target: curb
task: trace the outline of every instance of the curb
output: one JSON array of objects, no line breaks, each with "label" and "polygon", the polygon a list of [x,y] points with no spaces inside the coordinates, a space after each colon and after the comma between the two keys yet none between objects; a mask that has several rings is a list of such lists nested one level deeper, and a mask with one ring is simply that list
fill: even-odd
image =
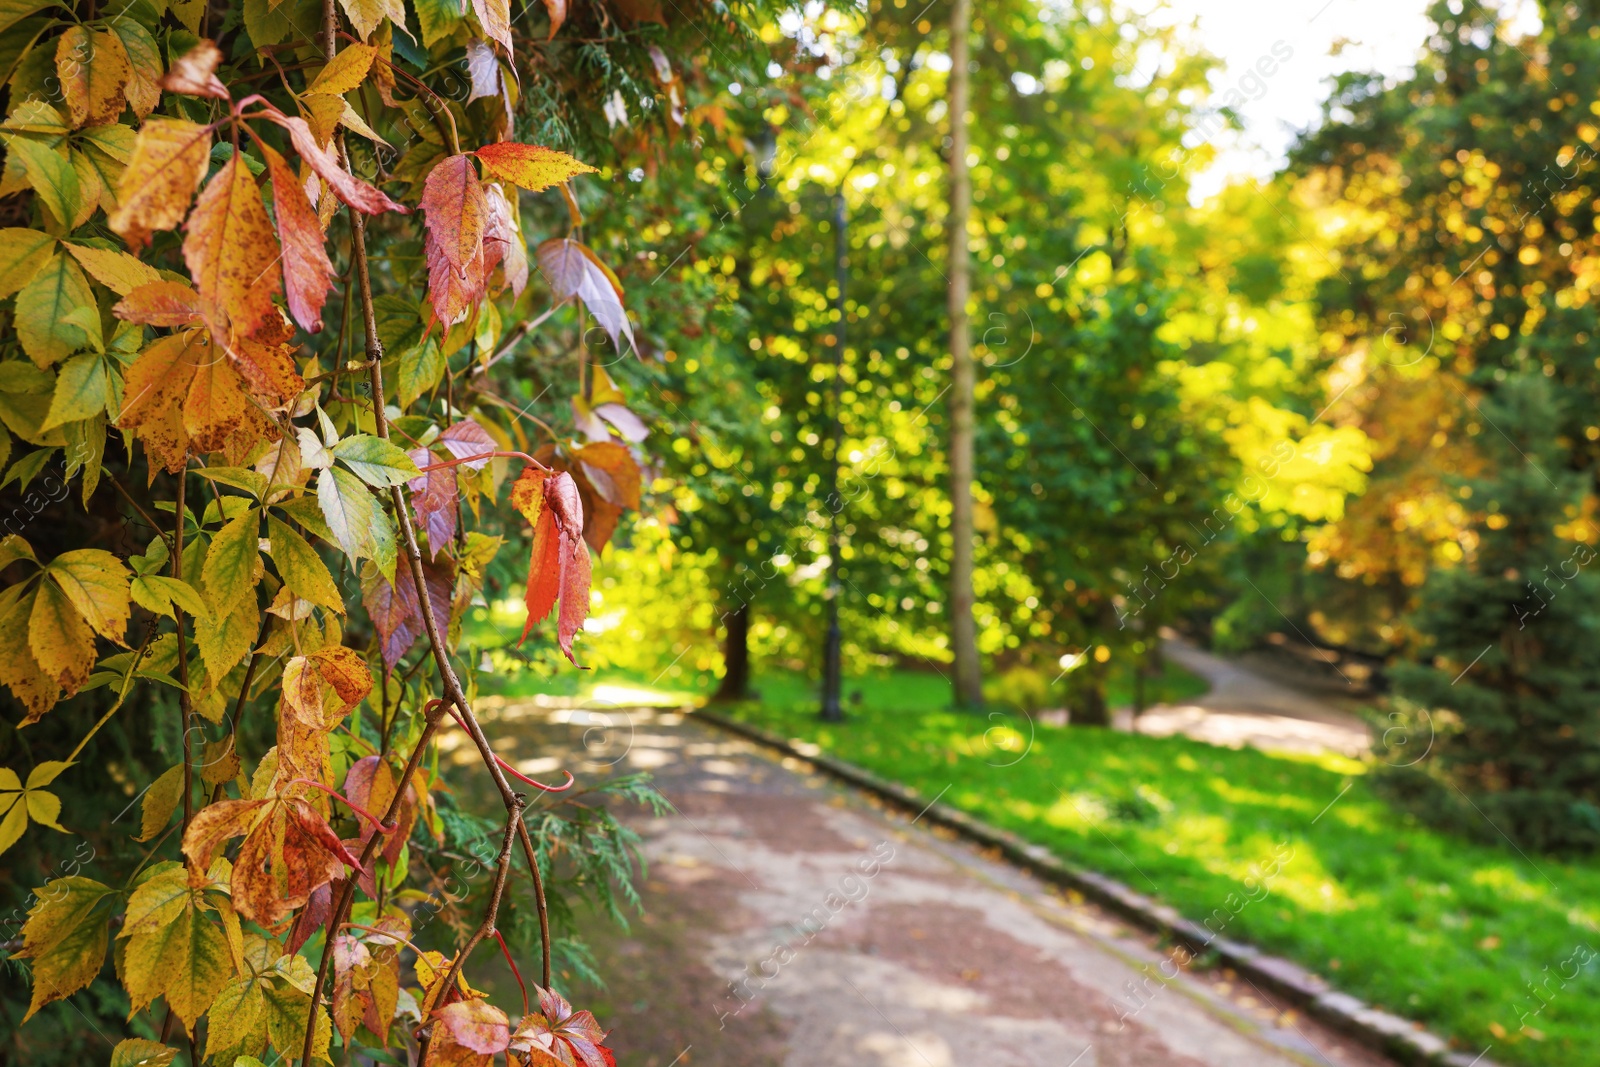
[{"label": "curb", "polygon": [[1403,1063],[1423,1067],[1501,1067],[1494,1061],[1452,1050],[1447,1041],[1415,1022],[1373,1007],[1356,998],[1332,989],[1324,980],[1289,960],[1268,955],[1249,945],[1212,935],[1206,928],[1112,878],[1063,862],[1047,849],[936,800],[929,802],[917,791],[824,753],[819,746],[799,739],[789,739],[703,709],[693,709],[692,717],[809,763],[824,772],[933,823],[946,827],[972,842],[999,850],[1007,859],[1045,881],[1074,890],[1139,927],[1171,939],[1197,955],[1205,953],[1314,1016]]}]

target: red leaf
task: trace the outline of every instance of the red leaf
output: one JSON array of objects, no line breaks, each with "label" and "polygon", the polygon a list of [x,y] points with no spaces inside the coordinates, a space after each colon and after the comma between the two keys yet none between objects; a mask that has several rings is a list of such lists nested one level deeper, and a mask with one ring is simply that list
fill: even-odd
[{"label": "red leaf", "polygon": [[507,1049],[510,1039],[509,1019],[503,1012],[483,1000],[473,999],[460,1001],[439,1009],[433,1014],[456,1043],[481,1054],[492,1055]]},{"label": "red leaf", "polygon": [[[351,801],[377,816],[384,817],[393,799],[396,788],[393,771],[381,757],[372,754],[353,763],[344,782],[344,793]],[[399,854],[409,838],[416,815],[415,789],[409,787],[396,818],[398,829],[387,836],[380,854],[392,864],[398,862]],[[359,842],[363,848],[377,829],[363,819]]]},{"label": "red leaf", "polygon": [[550,22],[549,40],[553,38],[565,20],[567,12],[567,0],[544,0]]},{"label": "red leaf", "polygon": [[325,885],[313,890],[305,906],[298,914],[291,930],[287,946],[290,953],[297,952],[313,934],[327,923],[331,913],[331,885]]},{"label": "red leaf", "polygon": [[553,474],[530,466],[524,469],[512,491],[512,502],[533,525],[534,536],[525,599],[528,615],[519,646],[537,622],[542,621],[560,600],[557,633],[559,649],[576,665],[571,643],[588,615],[591,566],[583,534],[583,511],[576,484],[567,472]]},{"label": "red leaf", "polygon": [[409,213],[409,209],[391,199],[381,191],[354,176],[344,169],[333,152],[319,145],[308,124],[299,116],[287,116],[271,108],[264,110],[264,116],[288,131],[295,150],[328,185],[339,200],[351,207],[371,216],[390,210],[402,214]]},{"label": "red leaf", "polygon": [[488,221],[488,201],[471,156],[462,154],[448,157],[435,165],[425,180],[421,206],[425,216],[426,236],[424,253],[429,272],[430,301],[436,318],[447,326],[464,321],[486,294],[488,270],[484,252],[484,238]]},{"label": "red leaf", "polygon": [[260,147],[266,160],[273,187],[276,222],[282,250],[282,266],[288,307],[296,322],[309,333],[316,333],[322,329],[321,313],[334,270],[326,251],[323,232],[301,184],[284,158],[269,146],[261,142]]}]

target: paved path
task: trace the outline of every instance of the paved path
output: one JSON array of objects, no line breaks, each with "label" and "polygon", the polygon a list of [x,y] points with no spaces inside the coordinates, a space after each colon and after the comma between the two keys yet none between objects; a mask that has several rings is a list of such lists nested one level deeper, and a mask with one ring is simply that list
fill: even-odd
[{"label": "paved path", "polygon": [[[1220,745],[1309,752],[1331,751],[1356,757],[1371,749],[1371,733],[1365,720],[1327,701],[1266,678],[1241,665],[1222,659],[1179,639],[1163,639],[1162,655],[1209,682],[1211,690],[1193,701],[1152,706],[1137,721],[1138,732],[1154,736],[1182,735]],[[1132,715],[1125,711],[1118,714],[1115,724],[1124,731],[1133,727]]]},{"label": "paved path", "polygon": [[[627,1067],[800,1067],[947,1067],[976,1063],[999,1067],[1381,1067],[1389,1063],[1273,1000],[1229,973],[1178,973],[1153,941],[1091,906],[1071,900],[978,850],[810,773],[809,769],[677,713],[562,711],[521,703],[486,709],[496,748],[530,773],[569,765],[582,776],[650,770],[666,802],[664,814],[630,813],[651,866],[644,890],[646,915],[624,935],[591,918],[597,960],[611,987],[594,1003]],[[465,748],[449,757],[476,760]]]}]

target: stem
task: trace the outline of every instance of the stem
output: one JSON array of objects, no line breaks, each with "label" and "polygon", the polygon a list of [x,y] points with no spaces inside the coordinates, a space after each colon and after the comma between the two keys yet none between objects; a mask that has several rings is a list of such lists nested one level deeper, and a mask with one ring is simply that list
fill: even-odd
[{"label": "stem", "polygon": [[530,1008],[527,987],[503,936],[499,930],[495,930],[494,935],[500,946],[505,959],[518,983],[522,998],[524,1015],[529,1014]]},{"label": "stem", "polygon": [[[511,864],[511,851],[516,838],[516,830],[521,818],[523,799],[519,796],[516,803],[510,808],[502,845],[497,861],[496,874],[488,905],[481,923],[455,957],[441,989],[447,991],[453,986],[467,958],[485,936],[497,933],[495,923],[502,900]],[[425,1067],[423,1061],[419,1060],[419,1067]]]},{"label": "stem", "polygon": [[519,451],[501,451],[497,450],[464,457],[455,457],[419,468],[419,471],[424,473],[439,469],[445,469],[461,464],[497,458],[515,458],[546,472],[555,473],[551,469],[527,454]]},{"label": "stem", "polygon": [[347,928],[360,930],[391,939],[407,946],[420,957],[425,957],[426,953],[411,941],[397,933],[353,922],[347,922],[340,923],[339,928],[343,929]]},{"label": "stem", "polygon": [[[391,822],[397,819],[405,794],[405,787],[410,784],[428,746],[441,714],[436,705],[430,705],[430,711],[425,728],[407,763],[401,778],[401,787],[397,789],[385,814],[384,821]],[[333,956],[330,938],[325,941],[307,1016],[308,1022],[301,1058],[302,1067],[310,1067],[316,1028],[315,1023],[325,981]],[[337,930],[343,925],[353,900],[357,878],[354,872],[343,880],[330,917],[329,930]],[[375,833],[368,841],[359,858],[362,871],[371,860],[381,839]]]},{"label": "stem", "polygon": [[133,498],[114,475],[110,475],[109,480],[116,490],[151,528],[160,536],[170,552],[173,544],[164,531],[153,517]]},{"label": "stem", "polygon": [[[551,786],[532,779],[513,768],[503,757],[495,754],[494,758],[504,771],[527,784],[531,785],[547,793],[556,793],[568,791],[575,782],[575,778],[570,771],[562,770],[567,777],[567,782],[560,786]],[[465,724],[453,709],[447,709],[458,724],[465,730]]]},{"label": "stem", "polygon": [[328,786],[310,779],[298,778],[292,780],[291,784],[299,784],[312,787],[343,803],[358,815],[364,817],[372,823],[377,831],[387,836],[398,830],[398,822],[381,820],[369,811]]},{"label": "stem", "polygon": [[79,742],[66,759],[66,763],[72,763],[98,731],[122,706],[131,687],[134,676],[148,649],[154,634],[154,625],[147,629],[146,636],[125,678],[117,699],[114,703]]},{"label": "stem", "polygon": [[[183,814],[182,826],[185,836],[193,816],[193,775],[190,732],[191,710],[183,611],[174,603],[173,608],[176,627],[177,654],[180,689],[179,698],[182,732],[184,771]],[[174,579],[181,580],[185,513],[185,490],[187,471],[185,464],[185,470],[180,473],[176,495],[174,542],[171,571]]]}]

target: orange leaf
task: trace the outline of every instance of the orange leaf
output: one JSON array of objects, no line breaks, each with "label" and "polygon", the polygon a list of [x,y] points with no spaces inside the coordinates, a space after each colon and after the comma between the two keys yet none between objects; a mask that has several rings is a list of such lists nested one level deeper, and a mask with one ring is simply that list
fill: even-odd
[{"label": "orange leaf", "polygon": [[571,643],[588,615],[591,574],[591,564],[583,537],[583,511],[577,487],[569,473],[549,474],[531,466],[524,469],[512,491],[512,503],[533,523],[534,535],[525,599],[528,615],[519,646],[535,624],[544,619],[559,600],[557,635],[560,650],[576,665]]},{"label": "orange leaf", "polygon": [[137,287],[112,308],[117,317],[129,322],[169,328],[193,324],[200,320],[199,296],[191,286],[180,282],[162,280]]},{"label": "orange leaf", "polygon": [[218,339],[251,335],[269,315],[275,314],[272,297],[280,285],[279,250],[258,186],[236,151],[205,187],[185,227],[184,257],[199,293],[205,318]]},{"label": "orange leaf", "polygon": [[170,69],[162,80],[162,88],[176,93],[224,99],[229,99],[229,93],[214,73],[223,57],[217,45],[209,39],[202,39],[196,45],[173,61]]},{"label": "orange leaf", "polygon": [[274,435],[273,425],[246,396],[245,383],[231,361],[199,331],[187,331],[157,339],[125,372],[124,399],[117,426],[136,431],[152,461],[152,474],[158,462],[173,474],[182,469],[191,446],[198,452],[224,451]]},{"label": "orange leaf", "polygon": [[637,510],[640,506],[641,474],[639,466],[626,446],[612,441],[602,441],[586,445],[572,453],[572,457],[583,469],[598,495],[610,504]]},{"label": "orange leaf", "polygon": [[443,1040],[435,1047],[444,1062],[461,1064],[486,1063],[493,1055],[506,1049],[511,1041],[509,1020],[505,1013],[484,1000],[468,999],[450,1004],[435,1011],[433,1016],[439,1025],[435,1032]]},{"label": "orange leaf", "polygon": [[596,172],[596,168],[583,163],[567,154],[547,147],[507,142],[499,142],[481,147],[474,153],[485,165],[490,175],[513,183],[525,189],[538,192],[565,181],[579,174]]},{"label": "orange leaf", "polygon": [[550,27],[548,39],[552,39],[565,21],[567,12],[567,0],[544,0],[550,23]]},{"label": "orange leaf", "polygon": [[359,868],[358,858],[350,853],[324,819],[303,801],[278,799],[272,801],[267,815],[245,837],[234,866],[232,889],[234,904],[241,915],[267,927],[277,923],[295,909],[306,904],[312,892],[342,875],[344,866]]},{"label": "orange leaf", "polygon": [[272,183],[277,227],[282,249],[283,272],[288,306],[296,322],[309,333],[316,333],[322,329],[321,313],[331,282],[333,267],[326,253],[323,232],[302,186],[288,164],[279,153],[263,143],[261,147]]},{"label": "orange leaf", "polygon": [[211,133],[207,127],[179,119],[151,118],[140,128],[130,160],[119,183],[117,197],[120,206],[108,222],[135,252],[145,245],[152,231],[170,229],[178,225],[187,213],[192,198],[206,172],[210,157]]}]

